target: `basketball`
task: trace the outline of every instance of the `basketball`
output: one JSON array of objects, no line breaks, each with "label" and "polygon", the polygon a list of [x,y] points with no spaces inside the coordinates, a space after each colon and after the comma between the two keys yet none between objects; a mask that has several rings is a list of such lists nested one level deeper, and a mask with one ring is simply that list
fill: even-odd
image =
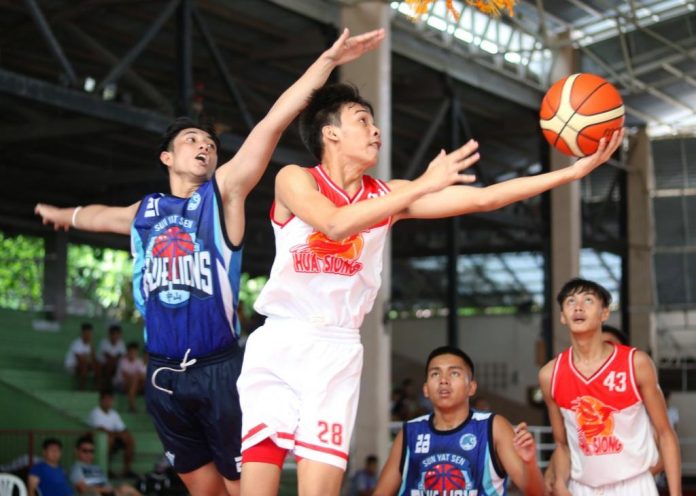
[{"label": "basketball", "polygon": [[190,234],[177,227],[173,227],[168,229],[161,234],[157,236],[154,242],[152,250],[152,256],[157,257],[172,258],[193,253],[195,250],[195,246],[191,238]]},{"label": "basketball", "polygon": [[597,75],[586,73],[577,73],[562,79],[552,85],[542,100],[540,112],[540,123],[544,136],[551,145],[566,155],[581,157],[593,154],[597,150],[601,137],[610,139],[613,132],[622,129],[624,121],[624,107],[622,98],[616,88],[610,83]]},{"label": "basketball", "polygon": [[460,489],[466,489],[467,485],[465,477],[462,474],[461,470],[454,465],[449,463],[442,463],[434,466],[425,473],[424,480],[425,489],[442,492]]}]

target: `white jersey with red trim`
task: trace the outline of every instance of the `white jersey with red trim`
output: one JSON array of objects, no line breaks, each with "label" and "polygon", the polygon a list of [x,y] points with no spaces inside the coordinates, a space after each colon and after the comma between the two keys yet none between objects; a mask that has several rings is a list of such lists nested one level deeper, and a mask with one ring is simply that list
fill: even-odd
[{"label": "white jersey with red trim", "polygon": [[[256,302],[255,309],[262,315],[297,319],[319,326],[330,326],[358,329],[367,313],[371,310],[381,283],[384,245],[392,218],[387,218],[373,226],[343,240],[333,241],[294,215],[283,225],[274,221],[272,208],[271,218],[275,236],[276,254],[269,279]],[[321,193],[338,206],[342,206],[388,194],[390,190],[384,182],[366,175],[362,176],[362,186],[352,198],[332,181],[322,166],[306,169],[314,178]]]},{"label": "white jersey with red trim", "polygon": [[636,383],[633,359],[636,348],[616,344],[611,355],[602,366],[590,377],[583,376],[573,364],[572,347],[559,355],[556,361],[551,382],[551,395],[560,408],[564,421],[571,457],[571,479],[594,488],[629,479],[646,471],[658,461],[658,450],[654,439],[652,426]]}]

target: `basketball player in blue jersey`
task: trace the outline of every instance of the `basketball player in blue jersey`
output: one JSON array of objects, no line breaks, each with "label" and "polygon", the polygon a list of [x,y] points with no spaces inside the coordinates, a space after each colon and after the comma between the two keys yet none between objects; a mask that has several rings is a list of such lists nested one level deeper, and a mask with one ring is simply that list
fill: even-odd
[{"label": "basketball player in blue jersey", "polygon": [[214,132],[185,118],[179,118],[166,130],[160,151],[160,160],[169,173],[170,194],[149,194],[141,201],[126,207],[95,205],[71,208],[59,208],[42,204],[36,206],[36,213],[57,229],[75,228],[90,231],[130,234],[134,261],[133,289],[137,305],[145,319],[146,344],[150,357],[146,395],[146,401],[169,460],[193,495],[239,494],[241,413],[235,384],[241,367],[242,357],[237,341],[237,308],[242,247],[245,225],[244,206],[247,195],[260,179],[284,130],[304,107],[312,91],[324,84],[335,67],[353,60],[379,45],[385,35],[381,29],[351,38],[347,29],[278,100],[264,118],[254,128],[232,159],[217,169],[219,141]]},{"label": "basketball player in blue jersey", "polygon": [[374,496],[464,496],[468,495],[487,496],[506,494],[508,477],[526,495],[543,495],[544,481],[536,460],[536,446],[532,435],[524,422],[513,428],[503,416],[472,409],[469,401],[476,392],[477,384],[475,379],[473,362],[467,354],[455,347],[443,346],[432,351],[428,357],[423,395],[433,403],[433,413],[405,422],[394,442],[390,455],[378,481]]}]

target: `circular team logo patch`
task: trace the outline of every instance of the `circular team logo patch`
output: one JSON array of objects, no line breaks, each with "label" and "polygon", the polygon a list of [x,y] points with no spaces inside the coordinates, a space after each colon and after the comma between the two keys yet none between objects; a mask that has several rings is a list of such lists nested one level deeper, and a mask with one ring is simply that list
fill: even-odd
[{"label": "circular team logo patch", "polygon": [[467,433],[462,436],[459,441],[459,444],[462,450],[466,451],[470,451],[474,449],[477,445],[477,441],[476,436],[470,433]]}]

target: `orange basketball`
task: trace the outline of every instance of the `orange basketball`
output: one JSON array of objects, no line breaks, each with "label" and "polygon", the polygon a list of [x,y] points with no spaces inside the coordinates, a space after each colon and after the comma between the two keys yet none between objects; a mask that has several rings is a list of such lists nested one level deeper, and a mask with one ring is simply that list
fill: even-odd
[{"label": "orange basketball", "polygon": [[576,73],[560,80],[551,87],[543,98],[540,111],[540,124],[544,135],[549,143],[564,154],[579,157],[593,154],[598,148],[599,140],[603,137],[610,138],[613,132],[622,128],[624,121],[624,109],[622,97],[614,86],[599,76],[587,73]]}]

